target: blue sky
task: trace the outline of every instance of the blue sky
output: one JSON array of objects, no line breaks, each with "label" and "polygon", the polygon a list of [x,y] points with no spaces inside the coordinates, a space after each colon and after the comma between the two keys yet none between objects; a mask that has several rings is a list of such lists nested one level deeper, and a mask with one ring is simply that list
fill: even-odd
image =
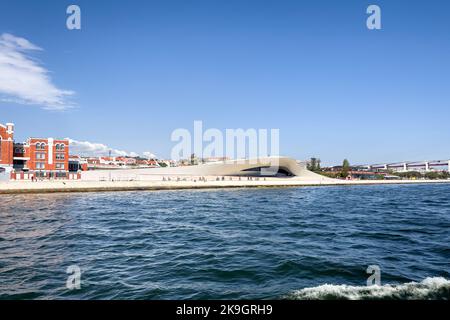
[{"label": "blue sky", "polygon": [[[353,163],[373,163],[409,160],[442,159],[449,157],[450,132],[448,125],[450,114],[450,3],[446,1],[275,1],[254,0],[166,1],[42,1],[0,0],[0,33],[22,38],[41,49],[25,53],[44,71],[52,97],[75,107],[64,110],[48,110],[48,97],[32,96],[41,102],[33,104],[5,91],[9,83],[0,84],[0,123],[15,122],[17,141],[32,136],[50,136],[102,143],[111,148],[139,153],[150,151],[161,157],[169,157],[174,143],[169,140],[175,128],[193,129],[193,120],[202,120],[205,128],[279,128],[281,154],[302,159],[317,156],[326,164],[338,164],[346,157]],[[80,5],[82,13],[82,30],[72,32],[66,28],[66,9],[69,4]],[[369,31],[366,27],[366,7],[371,4],[380,5],[382,12],[382,30]]]}]

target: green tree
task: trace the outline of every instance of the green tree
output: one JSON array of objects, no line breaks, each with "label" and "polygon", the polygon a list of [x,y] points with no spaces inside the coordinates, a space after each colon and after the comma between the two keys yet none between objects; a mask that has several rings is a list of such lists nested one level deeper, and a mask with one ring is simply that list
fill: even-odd
[{"label": "green tree", "polygon": [[411,179],[413,178],[418,179],[422,178],[422,173],[421,173],[417,171],[410,171],[412,172],[407,172],[407,178]]},{"label": "green tree", "polygon": [[318,158],[311,158],[307,165],[307,169],[311,171],[320,171],[320,166],[321,160]]},{"label": "green tree", "polygon": [[350,169],[350,164],[348,160],[344,158],[342,166],[341,175],[342,178],[346,178],[348,176]]},{"label": "green tree", "polygon": [[315,170],[316,160],[315,158],[311,158],[309,162],[308,161],[307,169],[311,171],[314,171]]},{"label": "green tree", "polygon": [[437,172],[429,172],[425,173],[425,178],[428,179],[432,180],[439,179],[441,175]]},{"label": "green tree", "polygon": [[420,172],[416,171],[410,171],[406,172],[398,172],[394,174],[402,178],[411,179],[418,179],[422,178],[423,175]]},{"label": "green tree", "polygon": [[440,178],[443,179],[449,179],[450,177],[450,173],[447,171],[442,171],[441,174]]}]

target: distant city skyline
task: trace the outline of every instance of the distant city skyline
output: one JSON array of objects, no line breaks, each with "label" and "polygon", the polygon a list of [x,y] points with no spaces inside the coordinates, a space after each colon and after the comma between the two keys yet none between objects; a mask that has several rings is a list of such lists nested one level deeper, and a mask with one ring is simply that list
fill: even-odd
[{"label": "distant city skyline", "polygon": [[[280,129],[280,155],[299,159],[320,158],[324,165],[338,165],[345,157],[353,164],[448,159],[450,132],[447,128],[450,115],[450,93],[448,86],[450,43],[448,36],[450,27],[447,16],[450,5],[447,1],[347,1],[343,4],[332,1],[197,1],[188,3],[181,1],[134,1],[125,3],[104,1],[7,1],[2,2],[0,13],[0,123],[14,122],[17,140],[24,141],[31,136],[70,138],[75,146],[98,152],[114,151],[119,155],[153,155],[169,159],[172,146],[171,133],[178,128],[193,130],[193,121],[202,120],[206,128],[229,129]],[[81,7],[82,30],[67,30],[66,25],[66,9],[72,3]],[[380,6],[382,14],[382,30],[368,30],[366,9],[371,3]]]}]

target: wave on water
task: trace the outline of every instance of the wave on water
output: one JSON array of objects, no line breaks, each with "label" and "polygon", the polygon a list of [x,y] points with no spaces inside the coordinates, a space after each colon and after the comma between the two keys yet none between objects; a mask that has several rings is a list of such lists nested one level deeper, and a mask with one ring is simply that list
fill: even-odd
[{"label": "wave on water", "polygon": [[377,299],[388,300],[394,300],[398,299],[405,300],[450,300],[450,281],[442,277],[432,277],[424,279],[421,283],[413,282],[396,285],[366,286],[332,285],[326,284],[315,287],[307,288],[295,291],[287,296],[286,299],[311,300],[373,300]]}]

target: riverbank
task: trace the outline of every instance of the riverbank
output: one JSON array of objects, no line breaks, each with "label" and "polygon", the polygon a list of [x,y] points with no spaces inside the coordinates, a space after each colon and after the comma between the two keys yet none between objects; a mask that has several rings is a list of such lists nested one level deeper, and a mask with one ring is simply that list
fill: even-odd
[{"label": "riverbank", "polygon": [[344,186],[361,185],[402,184],[419,184],[442,183],[450,183],[450,180],[350,180],[352,181],[327,179],[321,180],[301,180],[293,178],[269,178],[265,180],[223,180],[217,181],[212,179],[205,181],[196,180],[180,181],[165,181],[161,180],[147,181],[75,181],[67,180],[30,182],[32,181],[16,181],[0,182],[0,194],[41,193],[70,192],[95,192],[163,190],[204,189],[233,188],[258,188],[281,187],[323,186],[335,186],[340,185]]}]

